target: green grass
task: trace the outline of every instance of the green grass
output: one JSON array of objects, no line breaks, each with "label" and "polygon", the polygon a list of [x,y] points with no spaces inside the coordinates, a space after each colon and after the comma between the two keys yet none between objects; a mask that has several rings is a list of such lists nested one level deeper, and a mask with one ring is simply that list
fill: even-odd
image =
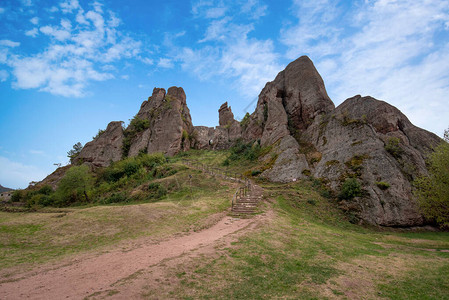
[{"label": "green grass", "polygon": [[[445,232],[414,232],[397,229],[381,229],[350,224],[350,218],[338,209],[336,200],[322,197],[323,191],[314,180],[284,184],[261,182],[268,202],[260,207],[273,211],[273,217],[263,221],[257,229],[246,233],[229,245],[217,246],[214,255],[186,257],[182,264],[166,267],[157,287],[149,286],[144,289],[146,298],[203,299],[428,299],[449,299],[449,253],[441,250],[449,250],[449,234]],[[70,254],[104,250],[118,246],[121,242],[143,237],[153,240],[157,240],[183,232],[200,230],[210,225],[210,215],[225,211],[229,206],[235,186],[204,174],[198,170],[182,168],[185,157],[218,168],[229,155],[229,151],[190,151],[186,154],[170,159],[170,163],[181,170],[173,176],[152,180],[167,189],[167,195],[153,203],[115,204],[65,209],[49,213],[0,213],[0,269],[14,267],[25,268]],[[244,171],[245,165],[232,164],[228,167],[234,171]],[[130,194],[137,193],[140,187],[135,187]],[[259,161],[248,167],[258,168]]]},{"label": "green grass", "polygon": [[[310,181],[286,185],[274,184],[265,184],[266,196],[273,199],[271,205],[276,214],[275,218],[257,231],[249,233],[227,248],[218,249],[215,257],[201,257],[177,266],[166,276],[178,278],[178,283],[163,287],[160,293],[183,299],[294,299],[357,298],[369,299],[385,297],[391,299],[449,299],[449,291],[447,279],[449,270],[449,253],[429,249],[449,249],[449,235],[444,232],[395,232],[363,227],[350,223],[345,215],[341,213],[332,201],[321,197]],[[309,204],[311,199],[315,201],[314,205]]]}]

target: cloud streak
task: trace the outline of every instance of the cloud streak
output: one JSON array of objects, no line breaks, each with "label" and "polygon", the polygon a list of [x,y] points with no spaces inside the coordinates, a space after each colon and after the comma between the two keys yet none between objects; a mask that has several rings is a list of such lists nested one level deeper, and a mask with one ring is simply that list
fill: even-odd
[{"label": "cloud streak", "polygon": [[12,161],[5,157],[0,156],[0,165],[2,166],[0,169],[0,181],[3,186],[5,186],[16,189],[19,188],[26,188],[31,181],[41,180],[47,175],[45,172],[34,166]]},{"label": "cloud streak", "polygon": [[[272,80],[282,66],[278,62],[279,56],[275,52],[272,39],[262,40],[255,38],[250,38],[249,34],[255,29],[253,21],[264,15],[267,7],[256,0],[243,3],[229,4],[224,8],[222,2],[212,1],[199,1],[193,4],[192,12],[195,17],[205,19],[208,23],[202,38],[198,42],[198,47],[183,47],[175,59],[180,61],[183,69],[192,72],[202,80],[220,76],[233,80],[235,87],[239,89],[243,95],[253,99],[260,91],[266,82]],[[208,12],[213,7],[220,7],[229,13],[211,18]]]},{"label": "cloud streak", "polygon": [[356,94],[370,95],[385,100],[401,109],[416,124],[438,133],[448,126],[447,121],[449,110],[447,103],[449,71],[448,56],[448,38],[449,2],[432,0],[411,2],[402,0],[392,1],[380,0],[365,2],[349,8],[344,7],[344,1],[336,2],[322,1],[295,1],[294,10],[298,22],[293,26],[284,28],[281,35],[281,40],[288,48],[286,54],[287,58],[294,58],[302,54],[309,54],[314,60],[325,81],[331,96],[337,104],[349,97]]}]

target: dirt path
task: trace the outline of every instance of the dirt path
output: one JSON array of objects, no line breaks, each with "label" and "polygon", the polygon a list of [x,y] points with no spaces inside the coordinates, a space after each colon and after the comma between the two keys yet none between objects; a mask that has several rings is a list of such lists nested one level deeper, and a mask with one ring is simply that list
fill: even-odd
[{"label": "dirt path", "polygon": [[[38,269],[33,272],[14,276],[10,281],[0,284],[0,299],[81,299],[91,296],[112,296],[111,290],[113,286],[121,285],[120,292],[114,296],[118,298],[139,298],[141,286],[144,282],[136,280],[143,271],[156,267],[162,262],[188,256],[194,256],[201,252],[214,251],[214,245],[235,239],[239,232],[246,232],[256,227],[262,219],[266,218],[266,214],[247,219],[237,219],[227,216],[211,227],[200,232],[193,233],[183,236],[175,237],[157,244],[145,244],[126,252],[118,249],[92,257],[75,259],[73,263],[59,266],[47,270]],[[157,271],[152,275],[157,277]],[[116,288],[113,293],[118,293]]]}]

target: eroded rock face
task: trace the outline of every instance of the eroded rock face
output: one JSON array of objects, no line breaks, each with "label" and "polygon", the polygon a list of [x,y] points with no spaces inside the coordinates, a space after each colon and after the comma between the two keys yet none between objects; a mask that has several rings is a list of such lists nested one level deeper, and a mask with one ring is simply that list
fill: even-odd
[{"label": "eroded rock face", "polygon": [[122,156],[122,151],[121,153],[124,135],[121,121],[114,121],[109,123],[105,131],[98,137],[85,145],[80,153],[75,159],[75,163],[86,163],[95,167],[103,167],[107,166],[112,162],[120,160]]},{"label": "eroded rock face", "polygon": [[[436,135],[416,127],[396,108],[382,101],[369,97],[356,96],[347,100],[329,114],[323,115],[312,124],[301,137],[312,143],[322,155],[321,160],[315,164],[311,170],[314,177],[326,179],[333,190],[338,192],[347,178],[356,178],[363,188],[365,195],[341,202],[342,207],[356,214],[364,221],[368,223],[385,226],[411,226],[422,225],[423,219],[413,198],[411,181],[418,176],[427,173],[425,162],[426,150],[439,143],[439,139]],[[386,146],[393,141],[397,142],[398,152],[392,152]]]},{"label": "eroded rock face", "polygon": [[[306,57],[302,57],[287,66],[285,70],[279,73],[274,81],[267,83],[259,96],[258,105],[242,135],[246,141],[261,139],[262,146],[275,145],[274,151],[278,156],[272,168],[261,174],[271,181],[285,182],[303,178],[308,175],[323,179],[336,195],[340,192],[342,184],[349,178],[356,178],[363,188],[364,195],[350,200],[343,200],[340,204],[342,208],[351,212],[367,223],[385,226],[414,226],[423,224],[423,219],[413,198],[411,181],[420,175],[426,174],[425,156],[440,140],[437,136],[415,126],[396,108],[382,101],[369,97],[356,96],[349,99],[336,108],[327,95],[323,81],[310,60]],[[397,144],[399,154],[387,151],[387,145],[393,141]]]},{"label": "eroded rock face", "polygon": [[218,111],[219,113],[219,126],[229,126],[233,123],[236,122],[234,118],[234,116],[232,112],[231,107],[228,107],[228,103],[226,102],[223,104],[222,104]]},{"label": "eroded rock face", "polygon": [[164,89],[159,88],[155,88],[151,97],[141,105],[141,109],[136,116],[139,118],[148,120],[150,124],[146,130],[139,132],[132,141],[128,156],[135,156],[141,151],[145,151],[148,153],[161,152],[170,156],[174,155],[181,151],[190,149],[194,130],[191,119],[190,112],[186,103],[186,96],[184,90],[180,87],[170,87],[166,93]]}]

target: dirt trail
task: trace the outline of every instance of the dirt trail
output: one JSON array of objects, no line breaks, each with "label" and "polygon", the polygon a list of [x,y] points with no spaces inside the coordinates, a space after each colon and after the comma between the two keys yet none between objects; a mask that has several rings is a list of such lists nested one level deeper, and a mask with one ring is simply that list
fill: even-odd
[{"label": "dirt trail", "polygon": [[[106,296],[113,286],[120,282],[130,282],[129,278],[138,277],[139,272],[157,266],[164,261],[185,256],[185,254],[194,256],[196,252],[209,248],[213,252],[214,245],[227,239],[233,239],[239,231],[245,232],[256,227],[265,216],[261,215],[248,219],[237,219],[227,216],[211,227],[200,232],[196,232],[183,236],[175,237],[157,244],[145,244],[126,252],[118,249],[92,257],[77,259],[70,265],[62,265],[46,270],[38,269],[33,272],[14,276],[16,278],[8,278],[12,281],[0,284],[0,299],[82,299],[89,296],[100,295]],[[136,298],[141,288],[122,288],[124,292],[114,297],[122,298]],[[128,294],[126,290],[133,291],[132,295]]]}]

